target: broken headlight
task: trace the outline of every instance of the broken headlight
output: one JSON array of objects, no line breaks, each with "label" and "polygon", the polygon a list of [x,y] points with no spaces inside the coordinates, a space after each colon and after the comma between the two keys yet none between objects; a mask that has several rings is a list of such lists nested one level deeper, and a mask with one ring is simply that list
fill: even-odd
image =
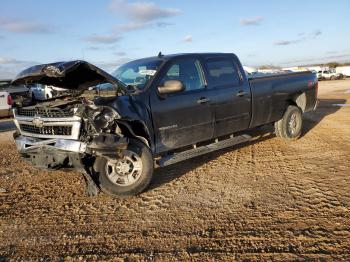
[{"label": "broken headlight", "polygon": [[97,129],[104,129],[106,128],[113,122],[114,118],[114,114],[112,112],[108,112],[102,111],[102,112],[96,115],[93,121]]}]

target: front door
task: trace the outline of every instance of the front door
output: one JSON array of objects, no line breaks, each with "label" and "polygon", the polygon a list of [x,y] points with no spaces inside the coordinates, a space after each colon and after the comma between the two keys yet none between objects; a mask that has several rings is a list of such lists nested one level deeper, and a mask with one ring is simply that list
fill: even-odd
[{"label": "front door", "polygon": [[209,90],[207,90],[200,61],[194,57],[176,59],[170,64],[166,68],[159,84],[160,87],[166,80],[178,80],[182,82],[186,89],[179,93],[164,95],[157,94],[157,87],[153,87],[151,98],[152,115],[156,136],[156,151],[159,153],[179,148],[212,138],[214,126],[213,123],[213,114],[210,107]]}]

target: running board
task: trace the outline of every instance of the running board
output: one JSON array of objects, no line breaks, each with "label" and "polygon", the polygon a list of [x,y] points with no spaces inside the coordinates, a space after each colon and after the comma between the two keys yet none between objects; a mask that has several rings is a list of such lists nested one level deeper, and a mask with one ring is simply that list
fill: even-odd
[{"label": "running board", "polygon": [[233,146],[234,145],[249,141],[251,140],[251,136],[247,135],[248,134],[244,134],[239,136],[234,137],[210,144],[196,148],[195,148],[178,153],[176,153],[172,155],[163,157],[158,161],[158,165],[161,167],[167,166],[179,162],[195,157],[211,152],[221,149]]}]

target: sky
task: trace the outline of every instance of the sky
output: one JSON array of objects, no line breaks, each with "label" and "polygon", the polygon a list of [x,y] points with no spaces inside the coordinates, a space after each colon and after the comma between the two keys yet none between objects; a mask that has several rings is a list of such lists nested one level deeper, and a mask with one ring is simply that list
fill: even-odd
[{"label": "sky", "polygon": [[164,54],[198,52],[232,52],[238,55],[244,65],[257,66],[270,64],[285,67],[297,65],[321,63],[333,61],[344,62],[350,61],[350,0],[325,1],[321,0],[288,1],[268,0],[264,1],[224,0],[219,1],[199,0],[85,0],[62,0],[58,1],[40,0],[0,0],[0,78],[11,78],[24,69],[35,64],[82,59],[93,63],[110,72],[125,62],[139,58],[157,55],[160,51]]}]

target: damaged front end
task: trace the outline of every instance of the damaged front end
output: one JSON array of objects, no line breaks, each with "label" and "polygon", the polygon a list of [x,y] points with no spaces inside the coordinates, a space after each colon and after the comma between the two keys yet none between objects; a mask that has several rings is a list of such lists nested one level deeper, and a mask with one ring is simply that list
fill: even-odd
[{"label": "damaged front end", "polygon": [[79,154],[82,158],[101,155],[117,156],[121,151],[127,147],[127,139],[123,136],[116,120],[120,118],[119,114],[112,109],[107,107],[95,107],[92,102],[88,103],[75,98],[75,101],[58,101],[31,107],[23,108],[19,108],[14,110],[15,123],[18,130],[14,135],[17,147],[22,156],[26,159],[32,162],[35,166],[52,169],[74,167],[70,157],[75,154]]},{"label": "damaged front end", "polygon": [[65,63],[58,63],[38,66],[25,70],[14,80],[14,84],[33,83],[49,84],[73,90],[74,95],[59,100],[46,102],[35,106],[14,109],[15,123],[18,129],[14,136],[17,148],[23,158],[29,161],[39,168],[53,169],[68,168],[74,168],[83,173],[90,188],[90,194],[96,194],[97,187],[93,182],[91,174],[95,158],[101,156],[114,159],[120,157],[128,146],[128,139],[123,133],[118,123],[121,117],[115,108],[105,105],[96,105],[92,99],[88,99],[83,92],[93,85],[104,83],[109,83],[120,89],[121,85],[117,80],[100,69],[83,61]]}]

